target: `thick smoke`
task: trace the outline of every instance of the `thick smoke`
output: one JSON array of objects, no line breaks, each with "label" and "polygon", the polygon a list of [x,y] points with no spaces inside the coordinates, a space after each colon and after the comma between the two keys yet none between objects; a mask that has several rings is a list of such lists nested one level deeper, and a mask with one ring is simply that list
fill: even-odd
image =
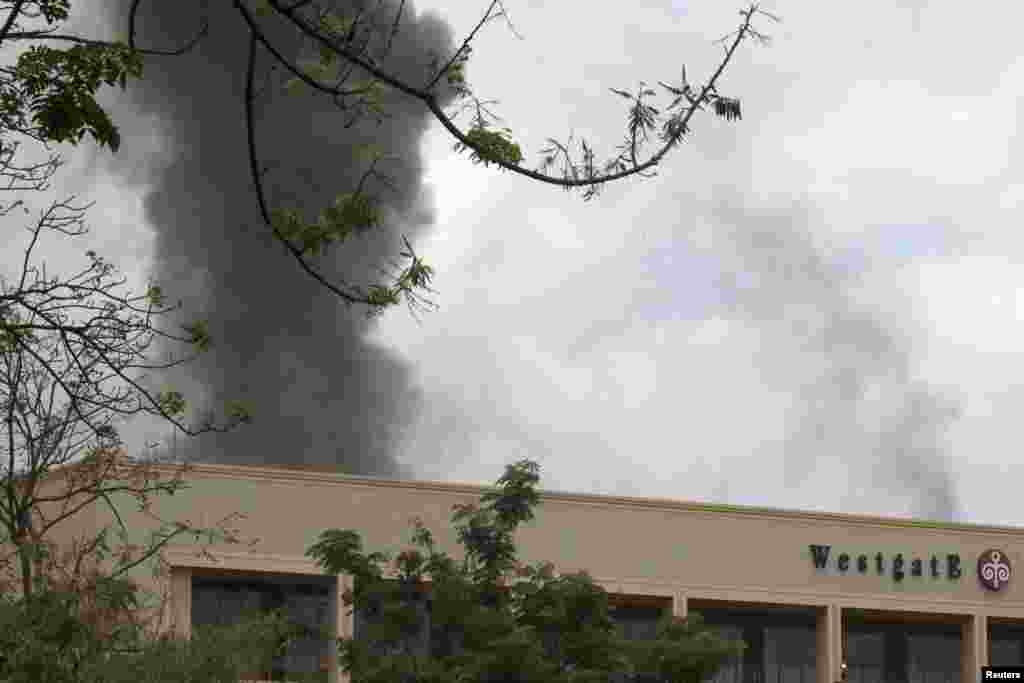
[{"label": "thick smoke", "polygon": [[845,476],[843,508],[863,508],[863,500],[875,498],[880,491],[908,500],[913,516],[948,521],[959,519],[960,511],[945,433],[961,410],[956,398],[915,377],[913,365],[915,347],[912,331],[865,297],[858,297],[860,267],[844,266],[841,258],[833,257],[809,229],[814,220],[803,207],[775,212],[753,210],[737,200],[720,201],[712,219],[711,237],[714,252],[722,258],[733,317],[750,321],[762,331],[761,368],[768,384],[797,392],[783,453],[785,484],[790,491],[811,483],[820,469]]},{"label": "thick smoke", "polygon": [[[311,280],[271,236],[259,217],[249,168],[243,102],[249,33],[236,9],[220,0],[209,4],[210,34],[187,56],[148,59],[143,80],[133,83],[112,110],[125,135],[125,147],[109,163],[127,181],[146,186],[145,212],[156,232],[155,277],[187,309],[208,319],[216,347],[174,381],[189,395],[216,406],[229,399],[246,400],[254,411],[254,423],[228,435],[204,436],[189,446],[200,461],[335,466],[346,472],[383,475],[404,474],[392,451],[416,411],[419,400],[405,362],[367,339],[371,326],[363,309],[351,308]],[[432,212],[424,192],[420,140],[430,121],[424,106],[396,94],[386,96],[387,119],[346,128],[344,118],[330,101],[307,94],[278,92],[258,104],[256,130],[261,163],[271,166],[266,182],[276,198],[295,202],[310,219],[340,193],[352,190],[368,163],[357,146],[372,142],[388,160],[380,167],[391,175],[393,188],[381,192],[386,222],[379,230],[333,249],[320,265],[329,274],[360,284],[374,279],[378,269],[398,260],[402,233],[413,242],[432,223]],[[385,67],[416,83],[425,82],[431,53],[450,54],[454,47],[449,28],[437,17],[418,14],[406,1],[402,21]],[[161,48],[182,43],[196,31],[198,13],[189,2],[142,2],[138,19],[138,44]],[[127,27],[128,0],[106,0],[105,15],[121,36]],[[140,156],[146,126],[157,132],[163,155]],[[285,54],[296,55],[298,48],[290,34],[271,33]],[[394,16],[398,1],[384,3],[385,16]],[[266,75],[269,58],[263,53],[260,72]],[[260,88],[276,82],[260,80]]]}]

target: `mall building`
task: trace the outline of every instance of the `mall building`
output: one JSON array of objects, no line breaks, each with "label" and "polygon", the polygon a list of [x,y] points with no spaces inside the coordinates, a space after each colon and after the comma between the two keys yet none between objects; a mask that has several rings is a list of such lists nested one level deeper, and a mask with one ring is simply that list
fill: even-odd
[{"label": "mall building", "polygon": [[[845,671],[849,683],[974,683],[983,664],[1024,664],[1024,575],[1018,581],[1013,570],[1024,565],[1024,530],[874,517],[544,491],[535,518],[516,535],[523,562],[550,561],[562,572],[586,569],[613,597],[616,623],[629,637],[650,637],[659,615],[698,612],[725,635],[747,642],[747,651],[718,674],[715,683],[836,683]],[[163,589],[170,598],[161,623],[185,636],[197,624],[224,623],[247,607],[282,607],[298,619],[345,636],[360,632],[360,623],[339,600],[349,579],[324,576],[304,553],[323,529],[350,528],[360,531],[366,550],[396,551],[408,546],[411,517],[421,517],[447,552],[459,554],[449,519],[453,504],[478,501],[485,488],[459,484],[356,477],[310,468],[198,465],[186,476],[191,486],[177,495],[154,498],[153,512],[162,518],[210,526],[236,512],[245,516],[233,524],[245,542],[211,547],[212,557],[202,556],[192,544],[172,545],[166,555],[173,569]],[[275,666],[285,672],[313,674],[322,681],[336,680],[336,654],[327,641],[299,641]],[[104,507],[75,516],[61,532],[67,538],[93,531],[113,520]],[[156,525],[150,516],[125,503],[119,511],[135,534]],[[139,581],[157,581],[140,572]]]}]

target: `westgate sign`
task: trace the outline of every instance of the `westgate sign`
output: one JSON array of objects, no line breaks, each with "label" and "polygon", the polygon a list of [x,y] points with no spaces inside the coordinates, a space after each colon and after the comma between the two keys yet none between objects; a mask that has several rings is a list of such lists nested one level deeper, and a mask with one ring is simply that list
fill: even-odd
[{"label": "westgate sign", "polygon": [[[907,572],[913,577],[923,577],[928,569],[929,576],[933,578],[945,577],[949,580],[958,580],[962,577],[961,559],[959,554],[951,553],[941,556],[933,555],[925,561],[918,557],[905,559],[903,553],[898,553],[887,559],[880,551],[872,555],[864,554],[853,556],[846,553],[841,553],[835,556],[835,567],[842,573],[856,571],[862,575],[873,571],[880,576],[890,572],[893,579],[898,582],[903,580]],[[814,567],[821,570],[828,568],[831,554],[831,546],[813,544],[809,546]]]},{"label": "westgate sign", "polygon": [[[859,554],[855,557],[845,553],[836,554],[834,564],[840,573],[856,571],[862,575],[873,571],[883,576],[891,569],[891,577],[898,582],[903,580],[907,572],[913,577],[923,577],[928,569],[932,579],[944,576],[949,580],[959,580],[962,575],[960,554],[950,553],[942,557],[933,555],[925,561],[917,557],[906,559],[900,552],[887,559],[880,551],[874,554]],[[979,555],[977,565],[977,576],[982,586],[988,590],[996,592],[1006,587],[1011,580],[1012,568],[1007,554],[1001,550],[990,549]],[[819,570],[827,570],[831,555],[831,546],[811,544],[809,548],[814,567]]]}]

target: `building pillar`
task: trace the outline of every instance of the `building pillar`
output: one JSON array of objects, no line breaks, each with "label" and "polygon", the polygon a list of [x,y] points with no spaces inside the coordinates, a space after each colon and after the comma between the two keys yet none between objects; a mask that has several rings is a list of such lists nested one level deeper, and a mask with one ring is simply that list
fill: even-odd
[{"label": "building pillar", "polygon": [[981,666],[988,666],[988,631],[987,616],[983,614],[973,614],[962,627],[961,647],[962,677],[963,683],[979,683]]},{"label": "building pillar", "polygon": [[682,618],[686,618],[688,613],[687,604],[687,598],[684,592],[676,592],[673,597],[672,610],[673,608],[673,617]]},{"label": "building pillar", "polygon": [[817,683],[835,683],[840,680],[843,648],[842,635],[841,608],[837,605],[831,604],[819,609],[817,619],[816,657],[817,661]]},{"label": "building pillar", "polygon": [[327,661],[328,683],[339,683],[339,662],[337,644],[336,640],[340,634],[340,615],[339,604],[341,604],[342,582],[339,576],[335,580],[329,591],[328,612],[328,631],[331,639],[328,644]]},{"label": "building pillar", "polygon": [[[336,598],[333,604],[333,611],[337,637],[342,638],[354,638],[354,615],[348,614],[349,610],[344,603],[343,596],[346,591],[353,590],[353,579],[350,575],[342,574],[337,577],[335,593]],[[333,645],[334,661],[333,673],[334,678],[328,679],[333,683],[350,683],[350,675],[341,672],[337,656],[337,645],[336,641]]]},{"label": "building pillar", "polygon": [[191,633],[192,617],[191,613],[192,601],[192,567],[171,567],[171,626],[174,636],[184,639],[190,639]]}]

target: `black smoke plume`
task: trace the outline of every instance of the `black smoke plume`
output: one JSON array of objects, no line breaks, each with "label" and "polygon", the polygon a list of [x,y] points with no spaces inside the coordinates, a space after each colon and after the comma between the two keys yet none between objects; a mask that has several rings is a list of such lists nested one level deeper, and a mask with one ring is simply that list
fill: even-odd
[{"label": "black smoke plume", "polygon": [[[186,447],[202,462],[319,465],[354,473],[395,476],[408,473],[393,457],[397,442],[416,412],[419,399],[404,361],[367,338],[373,327],[364,309],[350,308],[303,273],[260,220],[248,160],[243,100],[249,33],[233,4],[220,0],[208,4],[209,34],[185,56],[147,58],[143,79],[132,83],[111,108],[124,136],[123,148],[109,161],[112,172],[145,188],[145,214],[156,232],[154,278],[189,311],[208,319],[215,348],[175,379],[175,387],[208,406],[239,398],[253,407],[254,423],[226,435],[205,435]],[[393,189],[380,191],[386,219],[377,231],[354,238],[322,259],[320,269],[355,283],[380,280],[378,269],[398,260],[403,233],[414,243],[433,222],[432,210],[422,182],[424,167],[419,145],[431,119],[424,105],[394,93],[385,96],[387,118],[380,124],[367,120],[350,128],[331,101],[306,93],[276,93],[256,106],[256,132],[261,163],[272,165],[267,177],[275,199],[289,199],[311,219],[339,193],[351,191],[368,164],[358,147],[371,142],[390,160],[379,166],[391,176]],[[401,24],[384,67],[417,84],[426,82],[432,52],[448,56],[454,49],[450,28],[434,15],[419,15],[406,0]],[[185,43],[198,28],[199,3],[143,0],[137,22],[138,46],[164,49]],[[129,0],[104,0],[103,14],[112,35],[126,35]],[[271,29],[271,36],[286,55],[298,55],[299,45],[294,34]],[[154,155],[141,141],[156,136],[162,152]],[[385,0],[382,11],[392,18],[400,3]],[[270,56],[260,54],[260,73],[266,75]],[[276,87],[276,81],[259,80],[258,87]]]}]

